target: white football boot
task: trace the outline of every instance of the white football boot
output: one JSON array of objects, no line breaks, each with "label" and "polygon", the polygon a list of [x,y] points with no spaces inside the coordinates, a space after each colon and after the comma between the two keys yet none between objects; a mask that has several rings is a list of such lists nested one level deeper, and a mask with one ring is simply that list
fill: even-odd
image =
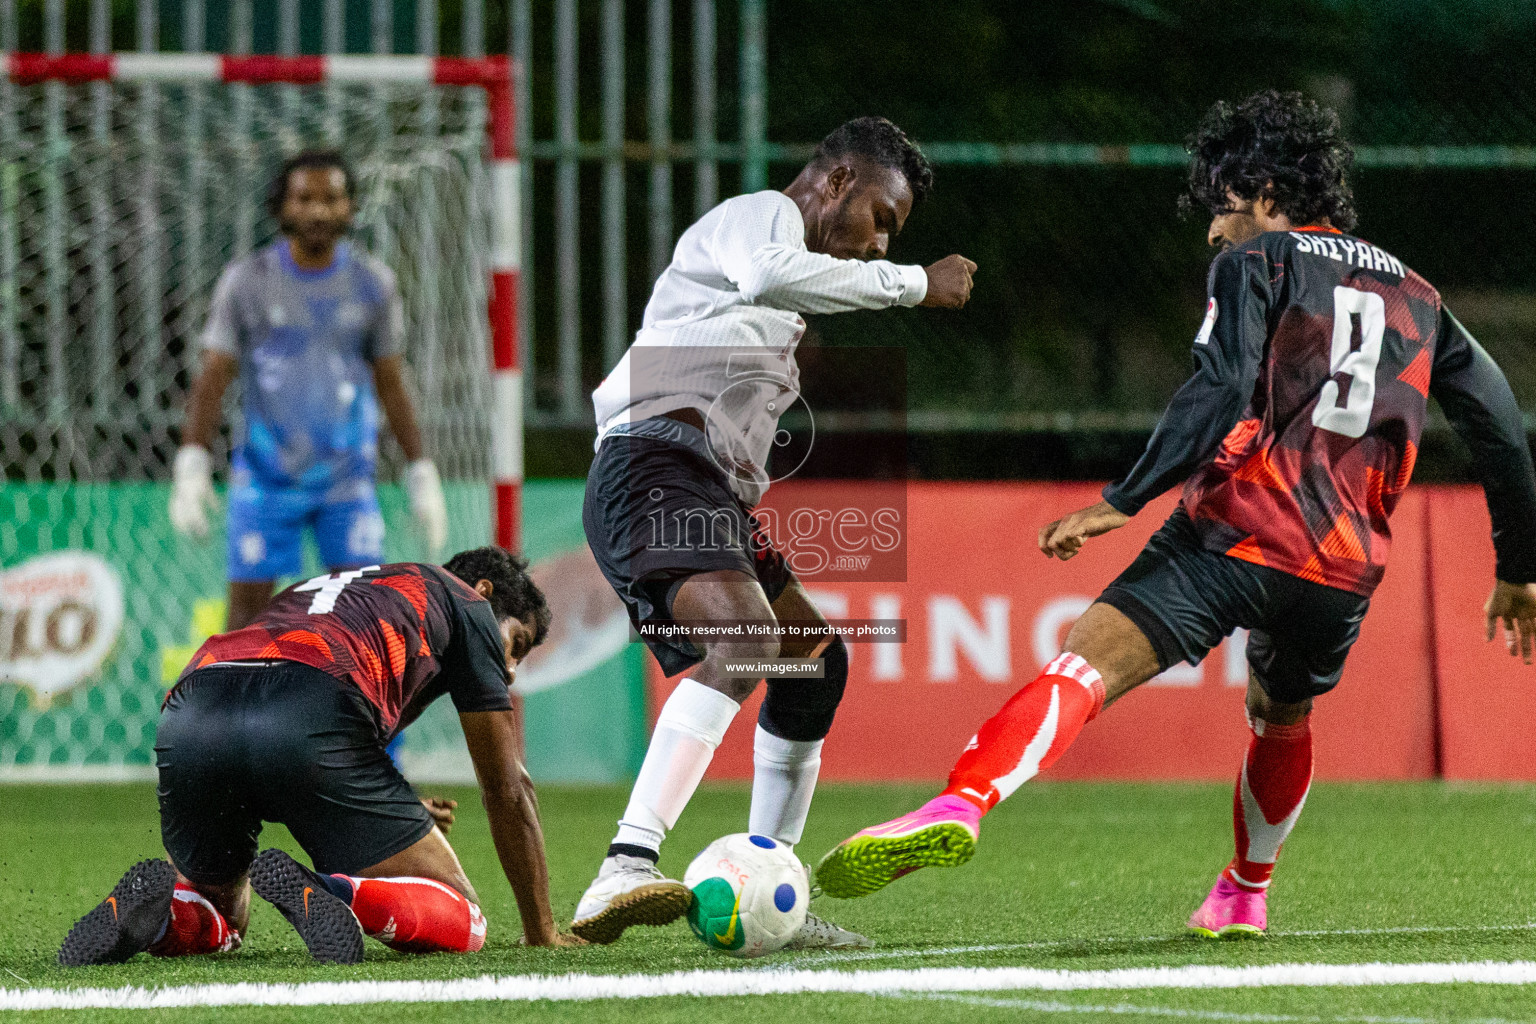
[{"label": "white football boot", "polygon": [[784,948],[792,950],[811,949],[847,949],[870,948],[875,945],[874,941],[864,935],[844,928],[808,912],[805,923]]},{"label": "white football boot", "polygon": [[666,925],[686,914],[693,898],[690,890],[680,882],[664,876],[653,862],[645,858],[620,854],[606,858],[597,877],[580,900],[571,927],[573,933],[584,940],[599,944],[609,944],[617,940],[626,928],[636,925]]},{"label": "white football boot", "polygon": [[[796,934],[784,948],[792,950],[809,949],[854,949],[875,947],[875,942],[862,934],[843,928],[808,911],[805,922]],[[820,887],[810,886],[809,891],[813,900],[821,895]],[[811,875],[809,865],[803,865],[809,884]]]}]

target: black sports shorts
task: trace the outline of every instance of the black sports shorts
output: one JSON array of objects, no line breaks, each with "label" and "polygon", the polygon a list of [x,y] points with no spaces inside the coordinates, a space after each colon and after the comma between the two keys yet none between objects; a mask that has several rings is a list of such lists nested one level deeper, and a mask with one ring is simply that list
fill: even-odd
[{"label": "black sports shorts", "polygon": [[[633,624],[670,622],[672,598],[685,579],[702,572],[732,569],[756,577],[772,604],[795,578],[782,556],[769,542],[755,517],[731,490],[726,474],[706,456],[683,442],[642,435],[615,433],[603,439],[587,478],[582,519],[587,541],[600,569],[624,603]],[[669,677],[702,661],[700,651],[688,639],[643,637]],[[671,437],[703,439],[702,431],[671,420],[646,420],[632,426],[642,429],[652,424]]]},{"label": "black sports shorts", "polygon": [[156,745],[163,843],[177,869],[194,882],[222,884],[243,876],[255,854],[263,822],[284,823],[321,873],[354,873],[379,863],[426,837],[435,823],[385,752],[373,709],[359,690],[313,667],[288,660],[210,666],[189,674],[170,695],[159,722]]},{"label": "black sports shorts", "polygon": [[1151,539],[1136,560],[1099,597],[1128,616],[1151,642],[1163,670],[1184,660],[1195,665],[1238,626],[1249,629],[1247,656],[1251,671],[1271,700],[1295,704],[1330,691],[1339,681],[1347,655],[1358,634],[1370,600],[1365,596],[1315,583],[1204,548],[1189,515],[1179,507]]}]

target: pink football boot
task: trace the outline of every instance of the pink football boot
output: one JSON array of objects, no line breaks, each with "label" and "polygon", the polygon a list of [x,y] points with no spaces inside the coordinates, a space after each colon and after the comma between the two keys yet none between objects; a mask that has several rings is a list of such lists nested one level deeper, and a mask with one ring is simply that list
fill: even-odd
[{"label": "pink football boot", "polygon": [[1266,890],[1255,892],[1241,888],[1222,874],[1202,904],[1189,919],[1187,926],[1191,934],[1210,939],[1238,939],[1264,937],[1267,927]]},{"label": "pink football boot", "polygon": [[979,835],[980,809],[965,799],[941,794],[912,813],[866,829],[845,840],[826,855],[817,868],[816,881],[828,896],[847,898],[866,895],[919,868],[933,866],[958,866],[973,857]]}]

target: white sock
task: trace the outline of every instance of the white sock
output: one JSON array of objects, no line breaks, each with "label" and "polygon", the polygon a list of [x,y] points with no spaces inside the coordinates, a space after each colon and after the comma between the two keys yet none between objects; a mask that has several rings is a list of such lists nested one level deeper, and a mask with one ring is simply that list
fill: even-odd
[{"label": "white sock", "polygon": [[686,677],[672,693],[659,715],[650,743],[614,842],[657,850],[689,801],[740,706],[724,694]]},{"label": "white sock", "polygon": [[805,741],[788,740],[771,734],[759,724],[754,736],[754,770],[749,827],[750,833],[764,835],[792,846],[800,841],[819,773],[823,740]]}]

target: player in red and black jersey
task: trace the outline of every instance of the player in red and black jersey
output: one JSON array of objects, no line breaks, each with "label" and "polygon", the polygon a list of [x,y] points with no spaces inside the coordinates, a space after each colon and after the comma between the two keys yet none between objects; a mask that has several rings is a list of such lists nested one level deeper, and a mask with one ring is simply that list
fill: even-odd
[{"label": "player in red and black jersey", "polygon": [[[156,739],[162,836],[170,862],[149,859],[130,869],[109,897],[74,925],[58,956],[66,966],[122,961],[143,950],[165,957],[235,949],[246,929],[251,888],[280,909],[319,961],[360,962],[364,932],[404,952],[473,951],[483,947],[487,927],[476,894],[445,836],[454,819],[452,802],[419,799],[385,752],[385,744],[434,700],[447,693],[459,714],[503,868],[518,902],[527,944],[567,944],[551,918],[543,841],[533,786],[520,761],[518,728],[508,691],[518,663],[548,633],[549,608],[520,561],[497,547],[459,553],[443,567],[408,562],[335,573],[293,586],[276,597],[249,627],[211,638],[198,650],[165,701]],[[284,823],[313,861],[312,871],[275,848],[256,854],[263,822]]]},{"label": "player in red and black jersey", "polygon": [[1038,540],[1045,554],[1068,560],[1088,538],[1119,528],[1159,494],[1183,482],[1183,502],[1137,558],[1074,625],[1058,658],[983,725],[957,764],[944,793],[917,812],[854,835],[826,856],[817,878],[829,895],[863,895],[920,866],[962,864],[974,850],[981,816],[1057,758],[1101,708],[1179,661],[1197,663],[1237,627],[1250,629],[1248,712],[1253,735],[1233,800],[1237,851],[1188,928],[1207,938],[1261,934],[1267,926],[1265,895],[1280,847],[1298,817],[1311,780],[1311,700],[1335,686],[1388,557],[1391,514],[1411,475],[1429,397],[1433,396],[1471,450],[1486,492],[1497,552],[1496,581],[1486,608],[1489,640],[1502,620],[1510,652],[1532,663],[1536,631],[1536,479],[1519,409],[1500,369],[1445,308],[1437,291],[1393,255],[1351,233],[1356,219],[1344,174],[1353,158],[1334,113],[1292,94],[1268,92],[1211,109],[1195,138],[1187,205],[1211,211],[1208,241],[1223,248],[1210,268],[1206,317],[1193,345],[1194,374],[1176,393],[1137,465],[1096,504],[1043,527]]}]

